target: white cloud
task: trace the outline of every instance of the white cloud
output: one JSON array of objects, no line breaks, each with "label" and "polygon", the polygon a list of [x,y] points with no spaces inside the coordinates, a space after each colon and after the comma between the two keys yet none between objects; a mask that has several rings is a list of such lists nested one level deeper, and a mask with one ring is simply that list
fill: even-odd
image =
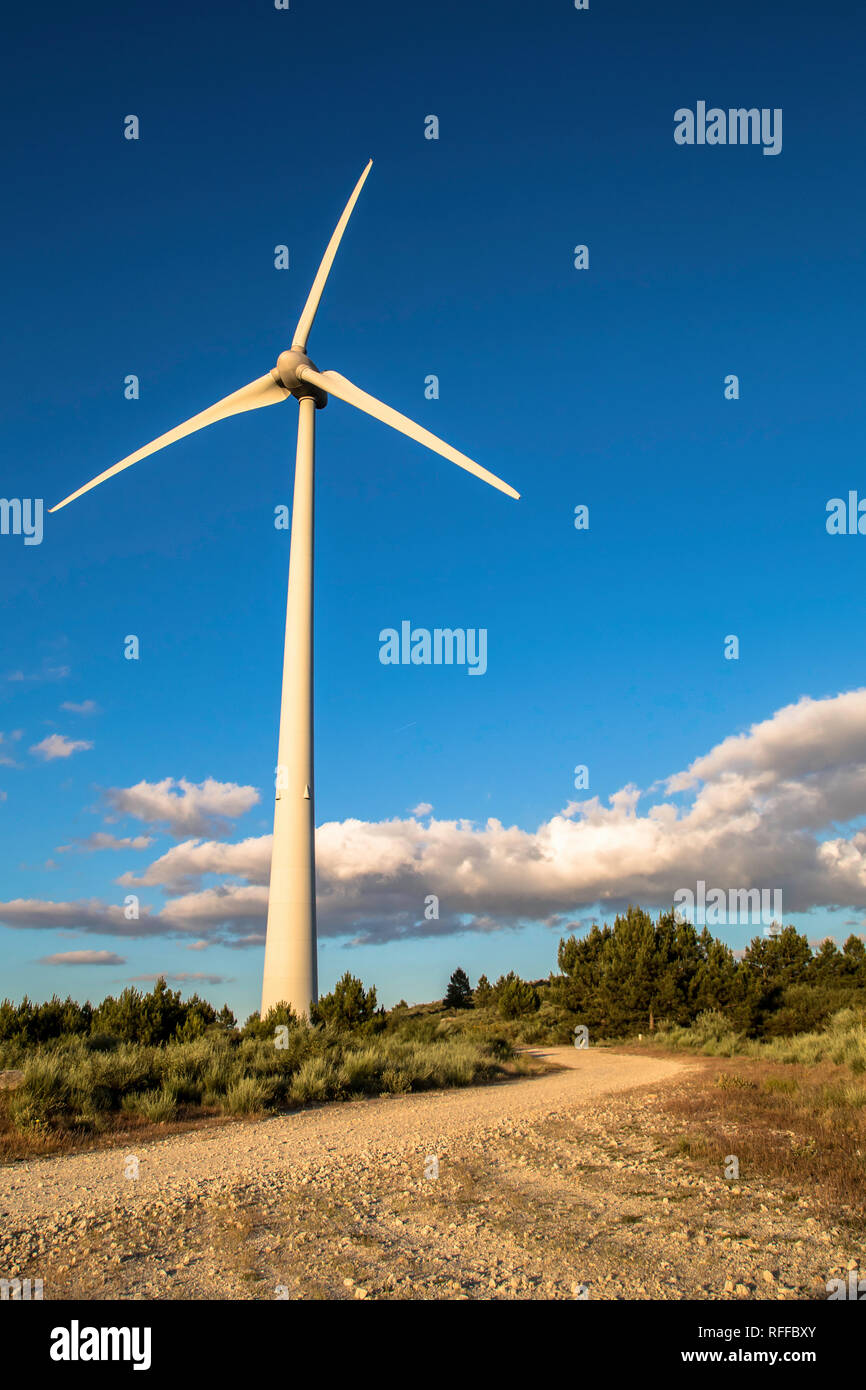
[{"label": "white cloud", "polygon": [[79,703],[68,701],[63,702],[60,707],[63,710],[86,716],[93,715],[100,712],[98,705],[91,698]]},{"label": "white cloud", "polygon": [[126,963],[126,959],[109,950],[79,950],[57,953],[40,959],[39,963],[49,965],[122,965]]},{"label": "white cloud", "polygon": [[48,736],[39,743],[31,746],[30,751],[42,757],[47,761],[67,758],[77,751],[93,749],[93,742],[81,740],[71,740],[60,734],[53,734]]},{"label": "white cloud", "polygon": [[150,847],[154,842],[154,837],[143,835],[119,838],[107,832],[94,832],[86,838],[76,840],[72,844],[57,846],[57,852],[91,852],[107,850],[142,850]]},{"label": "white cloud", "polygon": [[[866,806],[866,689],[822,700],[803,699],[715,747],[661,784],[676,801],[626,785],[603,803],[596,797],[570,804],[533,831],[488,821],[394,819],[372,823],[353,819],[317,828],[318,918],[322,935],[351,935],[359,942],[467,931],[490,932],[538,920],[565,931],[581,911],[599,903],[612,910],[629,901],[669,907],[676,890],[699,881],[721,888],[781,888],[786,915],[822,905],[862,911],[866,905],[866,832],[855,827]],[[160,912],[151,912],[140,934],[187,934],[236,946],[260,944],[266,913],[271,836],[227,844],[193,837],[174,847],[137,875],[126,873],[120,883],[164,888],[170,897]],[[54,904],[30,908],[35,919],[11,925],[83,925],[70,920],[50,921]],[[424,919],[424,900],[431,893],[440,898],[440,920]],[[161,806],[171,783],[155,784]],[[210,875],[225,880],[217,886],[204,882]],[[0,905],[0,921],[9,922],[8,909]]]},{"label": "white cloud", "polygon": [[160,886],[172,893],[187,892],[199,884],[204,875],[229,876],[260,884],[267,884],[269,878],[272,835],[245,839],[240,843],[188,840],[174,846],[139,874],[127,872],[118,879],[119,884],[132,887],[147,886]]},{"label": "white cloud", "polygon": [[431,803],[421,802],[410,810],[409,814],[415,817],[425,817],[431,813],[434,809]]},{"label": "white cloud", "polygon": [[261,886],[233,884],[207,888],[172,899],[160,915],[172,924],[174,929],[201,932],[209,928],[235,929],[253,923],[263,923],[266,917],[268,890],[266,885]]},{"label": "white cloud", "polygon": [[197,785],[182,779],[177,780],[169,777],[155,783],[143,781],[130,788],[109,788],[105,794],[107,803],[116,814],[108,819],[128,815],[151,825],[166,824],[174,837],[207,835],[218,837],[231,832],[231,819],[243,814],[260,800],[257,788],[230,783],[222,783],[210,778]]}]

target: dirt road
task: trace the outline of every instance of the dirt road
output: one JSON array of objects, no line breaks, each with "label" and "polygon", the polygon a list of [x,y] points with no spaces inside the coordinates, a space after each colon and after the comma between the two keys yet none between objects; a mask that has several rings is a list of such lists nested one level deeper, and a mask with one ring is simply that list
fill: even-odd
[{"label": "dirt road", "polygon": [[700,1062],[568,1048],[535,1050],[563,1070],[491,1086],[337,1104],[262,1120],[221,1124],[141,1146],[44,1159],[0,1168],[0,1274],[44,1279],[44,1298],[557,1298],[810,1297],[852,1255],[799,1204],[780,1205],[781,1195],[733,1186],[720,1174],[696,1174],[666,1147],[658,1094],[686,1084]]}]

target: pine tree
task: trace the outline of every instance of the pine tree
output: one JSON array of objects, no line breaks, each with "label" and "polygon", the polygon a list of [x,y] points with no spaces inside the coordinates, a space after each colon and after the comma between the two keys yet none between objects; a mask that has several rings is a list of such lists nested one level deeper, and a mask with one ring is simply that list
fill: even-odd
[{"label": "pine tree", "polygon": [[310,1015],[312,1023],[324,1023],[339,1028],[353,1027],[369,1021],[376,1013],[377,995],[375,986],[365,991],[362,981],[347,971],[337,983],[332,993],[321,996],[317,1004],[312,1006]]},{"label": "pine tree", "polygon": [[494,1001],[494,993],[493,988],[485,974],[482,974],[479,978],[473,993],[475,1007],[489,1007]]},{"label": "pine tree", "polygon": [[540,996],[532,984],[524,981],[512,971],[506,977],[500,977],[494,989],[498,1011],[503,1018],[512,1019],[537,1011],[540,1006]]},{"label": "pine tree", "polygon": [[459,966],[451,975],[443,1003],[446,1008],[467,1008],[473,1005],[473,994],[468,976]]}]

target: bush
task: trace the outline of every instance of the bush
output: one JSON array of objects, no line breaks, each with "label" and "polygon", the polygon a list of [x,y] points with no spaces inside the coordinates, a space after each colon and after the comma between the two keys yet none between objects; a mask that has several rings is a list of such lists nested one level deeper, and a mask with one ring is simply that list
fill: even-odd
[{"label": "bush", "polygon": [[222,1102],[224,1113],[232,1115],[247,1115],[261,1112],[268,1107],[270,1100],[269,1088],[263,1081],[254,1077],[243,1077],[229,1085]]},{"label": "bush", "polygon": [[392,1065],[385,1068],[382,1072],[382,1087],[385,1092],[395,1094],[411,1092],[412,1088],[412,1077],[409,1070]]},{"label": "bush", "polygon": [[298,1105],[316,1101],[325,1101],[330,1097],[341,1093],[339,1076],[331,1059],[322,1055],[306,1058],[292,1079],[289,1094],[292,1101]]},{"label": "bush", "polygon": [[507,1019],[513,1019],[536,1012],[541,1004],[538,992],[533,985],[520,979],[513,971],[508,976],[500,978],[495,987],[496,1006],[501,1016]]},{"label": "bush", "polygon": [[157,1124],[169,1121],[175,1117],[177,1106],[174,1096],[162,1089],[155,1089],[123,1097],[122,1109],[128,1113],[136,1114],[151,1123]]},{"label": "bush", "polygon": [[277,1029],[285,1027],[291,1031],[301,1026],[301,1019],[285,1001],[271,1007],[263,1021],[258,1012],[249,1016],[242,1030],[242,1038],[255,1038],[274,1042],[277,1035]]},{"label": "bush", "polygon": [[[337,983],[332,992],[321,997],[311,1009],[311,1021],[315,1024],[323,1024],[334,1029],[351,1029],[373,1020],[376,1013],[377,996],[375,986],[366,991],[361,980],[347,972]],[[384,1025],[384,1010],[381,1018]]]}]

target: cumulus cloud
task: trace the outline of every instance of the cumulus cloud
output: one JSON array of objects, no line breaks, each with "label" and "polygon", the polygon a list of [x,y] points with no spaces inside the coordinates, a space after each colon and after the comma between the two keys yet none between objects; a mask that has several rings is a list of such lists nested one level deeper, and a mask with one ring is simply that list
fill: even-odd
[{"label": "cumulus cloud", "polygon": [[[693,887],[700,878],[713,887],[782,889],[785,915],[819,906],[858,911],[866,909],[866,832],[856,828],[866,806],[866,689],[828,699],[805,698],[728,739],[647,791],[626,785],[602,803],[598,796],[570,804],[532,831],[491,818],[484,822],[403,818],[368,823],[357,819],[327,823],[317,828],[318,920],[322,935],[347,936],[359,943],[470,931],[489,932],[541,921],[565,933],[596,903],[611,911],[630,901],[670,907],[676,889]],[[126,873],[119,882],[162,889],[168,900],[142,924],[147,933],[194,934],[196,941],[219,940],[236,947],[261,943],[266,914],[271,836],[228,844],[193,833],[138,874]],[[82,924],[50,921],[54,904],[29,909],[40,920],[12,925]],[[439,920],[424,917],[425,898],[439,897]],[[206,820],[224,801],[191,810]],[[155,784],[156,799],[170,796],[171,783]],[[0,904],[0,921],[9,921],[8,908]],[[140,784],[153,797],[154,786]]]},{"label": "cumulus cloud", "polygon": [[421,802],[410,810],[409,814],[415,817],[425,817],[431,813],[434,809],[432,804],[425,802]]},{"label": "cumulus cloud", "polygon": [[48,761],[67,758],[77,751],[93,749],[93,742],[82,740],[71,740],[60,734],[53,734],[48,736],[39,743],[31,746],[30,751]]},{"label": "cumulus cloud", "polygon": [[231,821],[249,810],[260,798],[257,788],[230,783],[222,783],[210,778],[197,785],[182,778],[178,780],[169,777],[155,783],[143,781],[129,788],[110,788],[105,793],[106,801],[114,813],[110,820],[127,815],[151,825],[165,825],[175,838],[191,835],[220,837],[231,832]]},{"label": "cumulus cloud", "polygon": [[127,872],[118,879],[119,884],[132,887],[147,886],[160,886],[172,894],[188,892],[199,884],[205,875],[229,876],[260,884],[267,884],[270,870],[272,835],[245,839],[239,843],[187,840],[171,848],[140,873]]},{"label": "cumulus cloud", "polygon": [[39,963],[49,965],[109,965],[114,966],[126,964],[126,959],[115,953],[107,950],[75,950],[77,951],[61,952],[41,958]]}]

